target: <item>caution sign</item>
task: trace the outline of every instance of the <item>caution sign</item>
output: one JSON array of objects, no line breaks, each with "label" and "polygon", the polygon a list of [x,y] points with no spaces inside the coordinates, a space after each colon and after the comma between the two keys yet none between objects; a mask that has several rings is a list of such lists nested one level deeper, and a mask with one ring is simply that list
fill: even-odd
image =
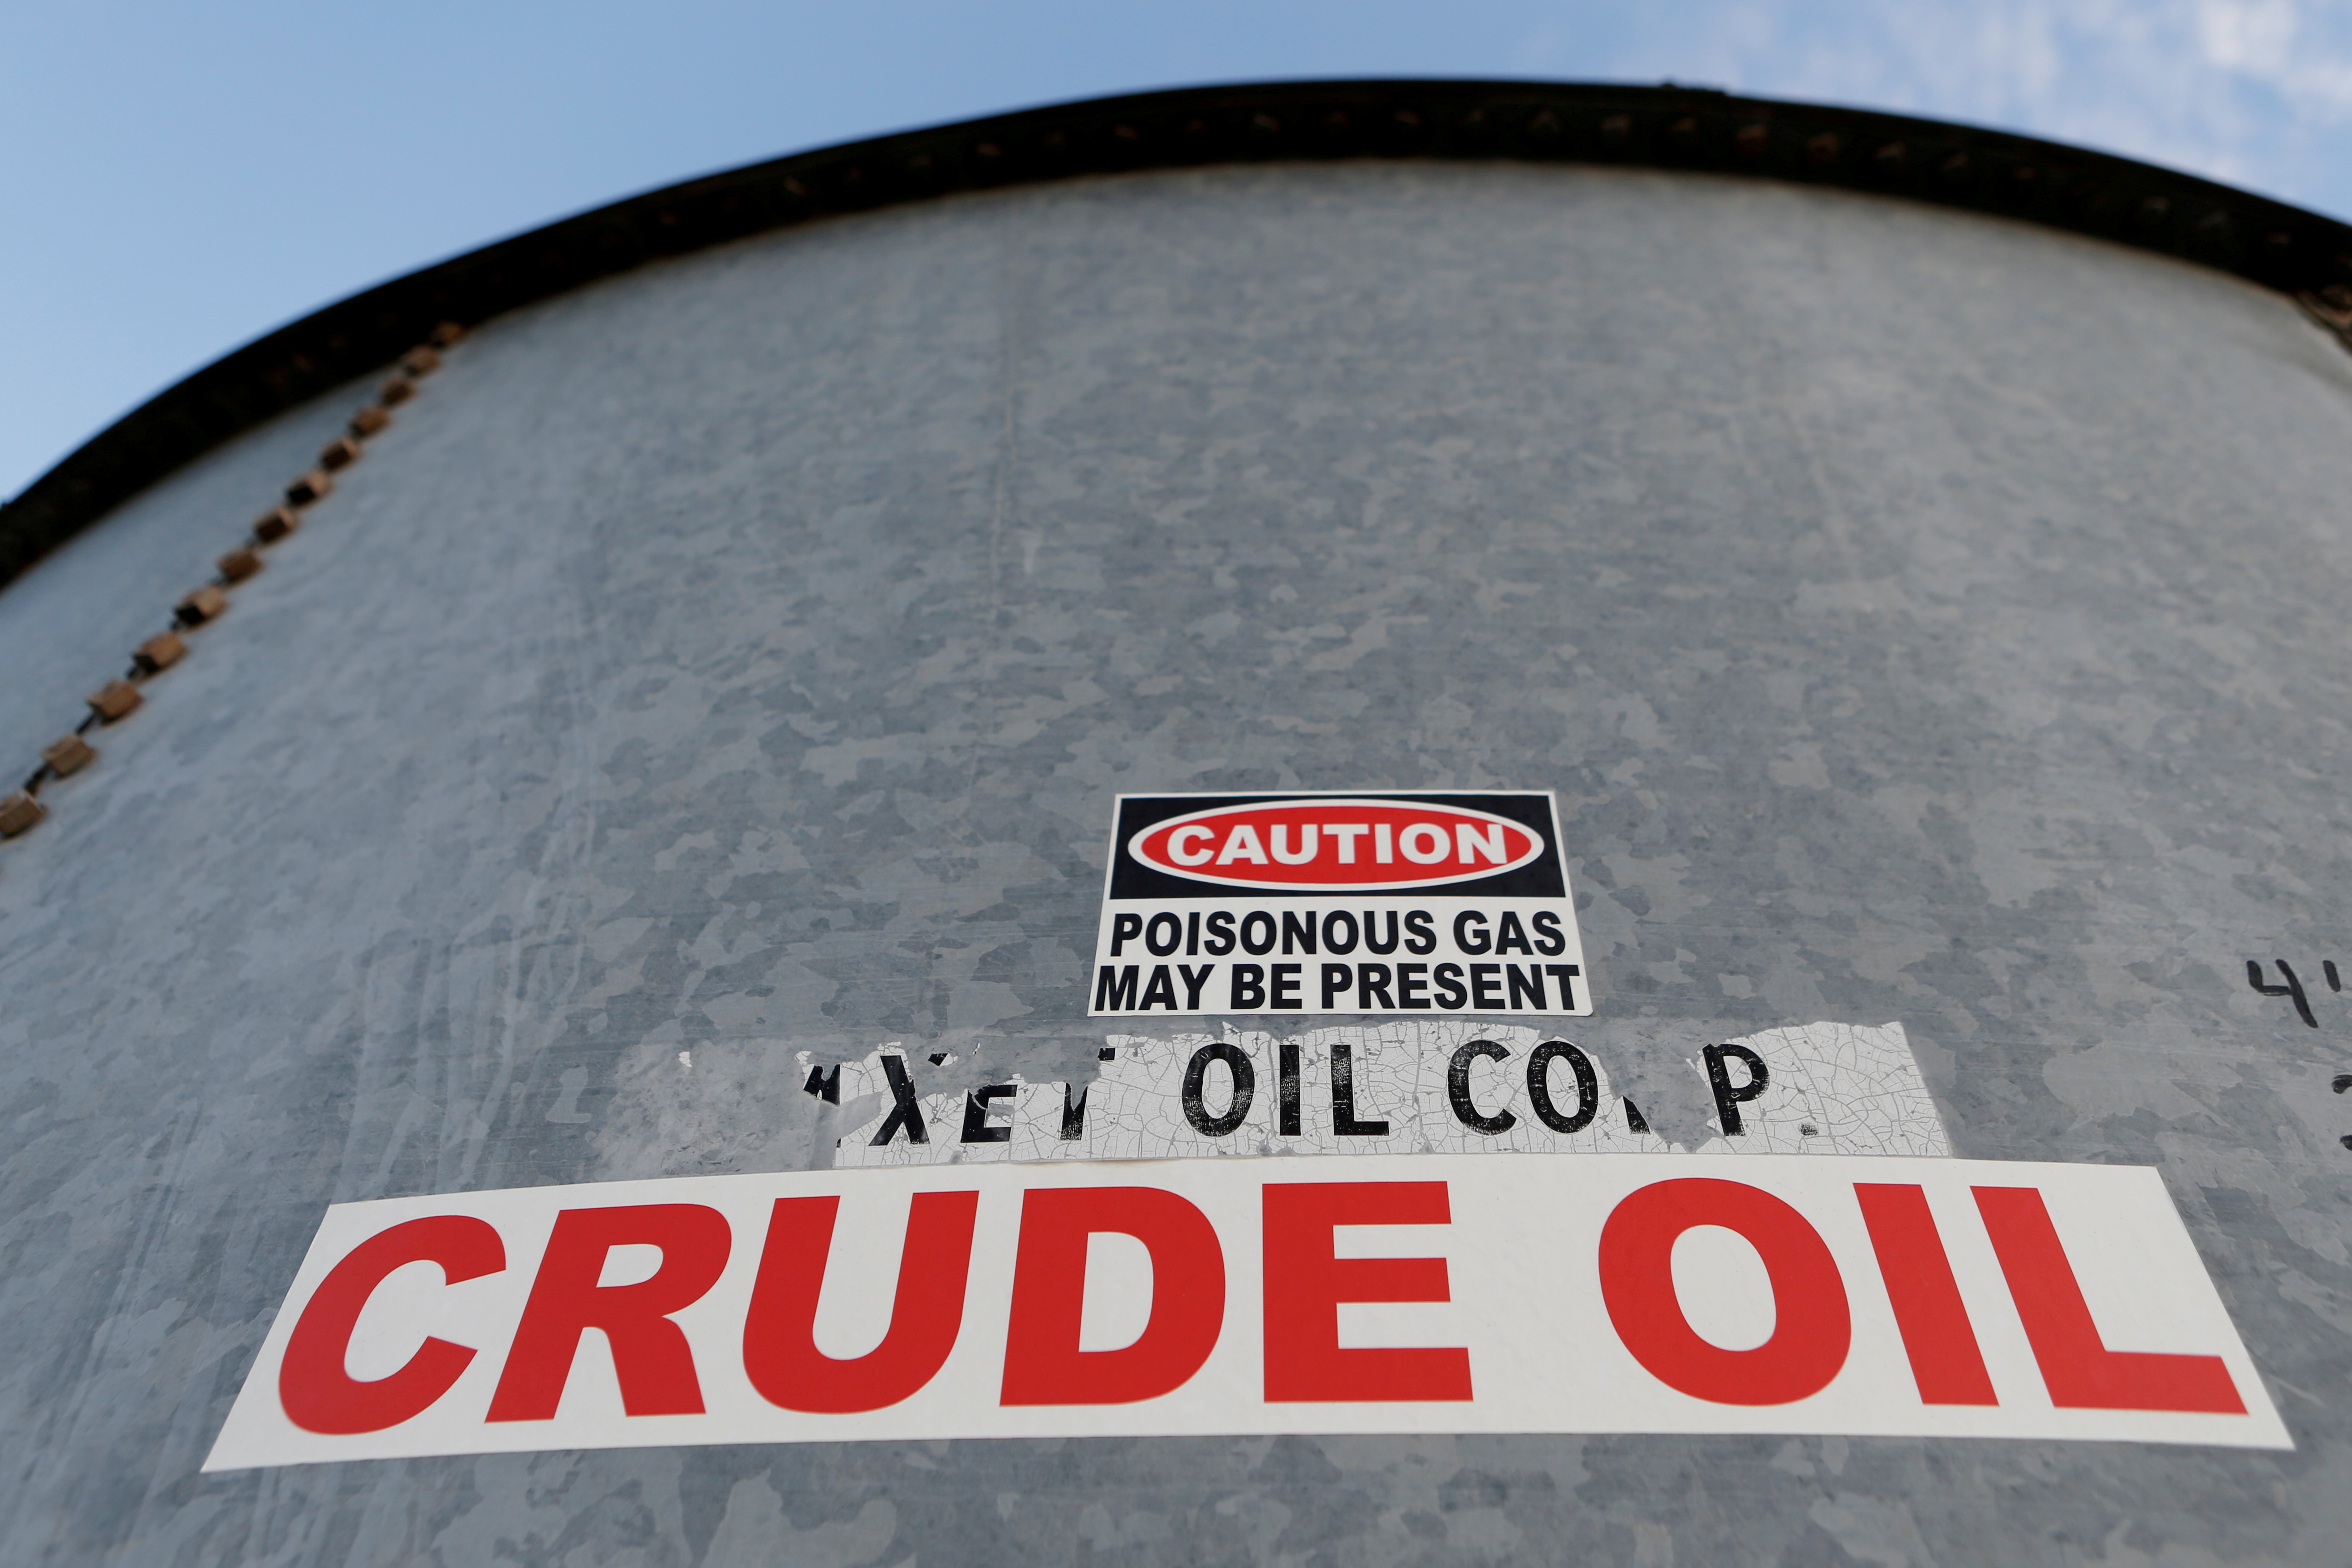
[{"label": "caution sign", "polygon": [[1307,1433],[1760,1433],[1927,1436],[2293,1447],[2158,1174],[2150,1169],[1934,1159],[1498,1154],[1181,1161],[751,1174],[420,1196],[331,1206],[204,1468],[537,1449],[798,1441]]},{"label": "caution sign", "polygon": [[1377,1014],[1588,1016],[1592,1008],[1551,795],[1547,792],[1121,795],[1117,802],[1089,1016]]}]

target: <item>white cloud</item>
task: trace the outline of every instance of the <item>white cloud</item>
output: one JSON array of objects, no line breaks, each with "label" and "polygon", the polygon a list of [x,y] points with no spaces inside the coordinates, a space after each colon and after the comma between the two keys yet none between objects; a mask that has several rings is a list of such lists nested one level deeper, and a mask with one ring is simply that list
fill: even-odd
[{"label": "white cloud", "polygon": [[[2306,22],[2315,13],[2293,0],[2205,0],[2197,6],[2197,25],[2205,59],[2217,68],[2269,87],[2285,98],[2338,122],[2352,113],[2352,64],[2340,50],[2341,40],[2314,40]],[[2330,41],[2339,44],[2338,52],[2329,53]]]},{"label": "white cloud", "polygon": [[[1759,94],[1856,103],[2007,127],[2161,162],[2338,211],[2352,210],[2352,174],[2335,142],[2352,116],[2352,6],[2300,0],[1923,0],[1890,5],[1854,0],[1700,0],[1643,11],[1611,68],[1614,74],[1706,80]],[[1556,69],[1591,66],[1560,58],[1568,31],[1552,26],[1531,31],[1530,48]]]}]

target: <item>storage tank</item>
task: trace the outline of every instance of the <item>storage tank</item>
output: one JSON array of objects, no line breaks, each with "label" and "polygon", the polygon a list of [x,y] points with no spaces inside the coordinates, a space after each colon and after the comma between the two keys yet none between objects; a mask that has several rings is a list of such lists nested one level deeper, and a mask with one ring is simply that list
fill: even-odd
[{"label": "storage tank", "polygon": [[0,808],[2,1558],[22,1563],[2340,1563],[2351,1503],[2346,907],[2352,237],[2337,222],[2160,169],[1986,131],[1680,89],[1376,81],[1199,89],[1052,108],[796,156],[641,196],[386,284],[239,349],[105,431],[0,513],[0,732],[28,784]]}]

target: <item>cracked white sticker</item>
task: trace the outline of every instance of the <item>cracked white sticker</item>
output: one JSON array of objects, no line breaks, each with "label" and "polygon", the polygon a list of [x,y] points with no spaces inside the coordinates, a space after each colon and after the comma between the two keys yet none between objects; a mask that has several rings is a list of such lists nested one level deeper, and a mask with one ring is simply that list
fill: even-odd
[{"label": "cracked white sticker", "polygon": [[[1162,1040],[1112,1035],[1102,1050],[1098,1079],[1085,1086],[1012,1080],[954,1093],[919,1093],[915,1061],[888,1046],[855,1063],[829,1065],[800,1053],[808,1091],[841,1107],[835,1166],[919,1165],[987,1161],[1128,1160],[1227,1155],[1460,1152],[1667,1152],[1678,1150],[1649,1129],[1637,1104],[1615,1089],[1601,1054],[1521,1026],[1452,1018],[1317,1029],[1290,1037],[1242,1028]],[[1706,1046],[1689,1069],[1706,1079],[1720,1133],[1697,1146],[1704,1152],[1948,1155],[1951,1146],[1899,1023],[1873,1026],[1816,1022]]]}]

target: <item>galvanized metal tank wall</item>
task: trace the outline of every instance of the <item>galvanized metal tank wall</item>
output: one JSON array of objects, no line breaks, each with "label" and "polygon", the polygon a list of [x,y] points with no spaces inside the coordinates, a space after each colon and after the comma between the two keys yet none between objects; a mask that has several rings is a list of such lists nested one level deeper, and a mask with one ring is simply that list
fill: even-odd
[{"label": "galvanized metal tank wall", "polygon": [[[2352,362],[2277,296],[2195,268],[1990,219],[1760,182],[1596,170],[1370,163],[1215,170],[1044,185],[849,218],[667,263],[492,321],[469,339],[131,721],[97,734],[102,764],[47,792],[52,820],[0,855],[0,1556],[13,1562],[1052,1563],[1094,1562],[2335,1563],[2352,1505],[2344,1099],[2352,999],[2315,990],[2317,1029],[2246,984],[2247,959],[2352,957],[2345,933]],[[1483,785],[1557,789],[1599,1005],[1580,1035],[1625,1062],[1661,1130],[1704,1131],[1679,1057],[1697,1039],[1817,1018],[1906,1025],[1961,1154],[2158,1165],[2301,1447],[2294,1453],[1873,1439],[1444,1437],[835,1445],[398,1461],[196,1476],[323,1205],[363,1196],[821,1163],[791,1053],[920,1040],[963,1055],[940,1083],[1087,1072],[1084,985],[1115,790]],[[0,736],[30,754],[348,410],[355,391],[257,430],[128,505],[0,595]]]}]

